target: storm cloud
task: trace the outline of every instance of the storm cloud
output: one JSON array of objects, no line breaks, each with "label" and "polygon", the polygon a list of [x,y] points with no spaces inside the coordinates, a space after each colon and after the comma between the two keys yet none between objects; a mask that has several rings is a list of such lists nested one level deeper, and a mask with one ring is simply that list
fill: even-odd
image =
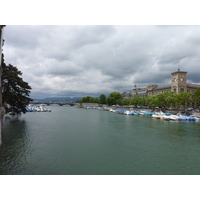
[{"label": "storm cloud", "polygon": [[108,94],[115,91],[120,92],[131,92],[136,83],[139,87],[144,87],[150,84],[158,84],[162,85],[170,83],[171,77],[171,73],[180,69],[188,72],[188,82],[200,83],[200,72],[199,68],[200,58],[200,26],[140,26],[136,25],[126,26],[96,25],[78,26],[74,25],[44,26],[41,25],[37,26],[24,26],[10,25],[5,27],[4,34],[5,44],[4,42],[3,51],[6,64],[11,64],[17,67],[23,74],[23,79],[29,83],[32,87],[31,98],[42,98],[54,96],[74,96],[72,97],[89,95],[98,96],[103,93]]}]

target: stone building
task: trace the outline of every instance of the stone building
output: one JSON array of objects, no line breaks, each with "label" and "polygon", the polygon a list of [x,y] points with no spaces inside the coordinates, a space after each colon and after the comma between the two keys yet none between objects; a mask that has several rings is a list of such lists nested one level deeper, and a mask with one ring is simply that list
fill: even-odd
[{"label": "stone building", "polygon": [[132,99],[133,98],[131,93],[127,92],[124,92],[121,94],[123,99]]},{"label": "stone building", "polygon": [[178,71],[171,73],[171,84],[166,85],[162,86],[156,85],[151,85],[147,86],[148,96],[156,95],[159,94],[163,93],[167,91],[172,91],[178,94],[184,92],[186,92],[194,94],[195,90],[199,87],[200,87],[200,84],[197,84],[187,83],[187,72],[182,71],[181,72],[179,68]]},{"label": "stone building", "polygon": [[147,89],[148,88],[138,88],[137,85],[135,85],[133,90],[132,93],[132,98],[137,97],[144,97],[148,96]]},{"label": "stone building", "polygon": [[200,87],[200,84],[195,84],[187,83],[187,72],[182,71],[181,72],[179,68],[178,71],[171,73],[171,84],[163,85],[164,86],[154,85],[150,85],[145,88],[137,88],[136,85],[132,92],[132,97],[142,97],[155,95],[163,93],[168,91],[172,91],[177,93],[178,94],[184,92],[186,92],[194,94],[195,90],[199,87]]}]

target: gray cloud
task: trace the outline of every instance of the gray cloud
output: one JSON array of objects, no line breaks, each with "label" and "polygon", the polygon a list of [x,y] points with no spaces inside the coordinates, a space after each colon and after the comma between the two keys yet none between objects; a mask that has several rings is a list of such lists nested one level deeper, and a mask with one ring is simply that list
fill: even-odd
[{"label": "gray cloud", "polygon": [[185,71],[188,71],[188,81],[197,83],[200,82],[200,73],[199,69],[200,57],[200,26],[99,26],[6,26],[4,34],[5,42],[3,49],[6,63],[11,63],[23,72],[23,77],[32,87],[31,97],[36,98],[44,98],[50,96],[73,96],[98,95],[103,93],[108,94],[114,91],[123,92],[127,92],[132,90],[135,84],[139,86],[146,86],[151,83],[162,84],[166,84],[170,82],[172,72],[177,71],[178,67]]}]

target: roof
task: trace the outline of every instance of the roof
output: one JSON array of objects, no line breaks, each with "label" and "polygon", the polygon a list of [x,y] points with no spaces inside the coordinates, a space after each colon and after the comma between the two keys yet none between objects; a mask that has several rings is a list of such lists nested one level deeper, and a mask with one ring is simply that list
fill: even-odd
[{"label": "roof", "polygon": [[178,70],[178,71],[172,73],[170,74],[179,73],[186,73],[188,72]]},{"label": "roof", "polygon": [[171,88],[171,84],[167,84],[167,85],[158,86],[151,90],[155,90],[162,89]]},{"label": "roof", "polygon": [[[171,84],[167,84],[167,85],[158,86],[155,88],[151,90],[157,90],[162,89],[171,88]],[[185,84],[188,86],[186,87],[196,87],[196,88],[200,87],[200,84],[190,83]]]},{"label": "roof", "polygon": [[187,87],[200,87],[200,84],[191,83],[187,83]]}]

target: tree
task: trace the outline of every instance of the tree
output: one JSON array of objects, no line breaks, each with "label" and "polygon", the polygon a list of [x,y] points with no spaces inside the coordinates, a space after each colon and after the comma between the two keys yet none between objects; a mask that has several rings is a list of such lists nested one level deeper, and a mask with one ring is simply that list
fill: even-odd
[{"label": "tree", "polygon": [[131,100],[130,104],[135,106],[138,107],[136,106],[141,105],[141,100],[142,102],[141,98],[143,97],[135,97],[132,99]]},{"label": "tree", "polygon": [[110,97],[110,95],[107,100],[107,104],[110,105],[108,106],[115,105],[117,101],[116,100],[114,97]]},{"label": "tree", "polygon": [[91,103],[99,103],[99,99],[98,98],[94,98],[93,102]]},{"label": "tree", "polygon": [[106,104],[106,96],[103,94],[101,94],[99,99],[99,103],[102,104]]},{"label": "tree", "polygon": [[121,101],[121,105],[130,105],[131,103],[131,99],[122,99]]},{"label": "tree", "polygon": [[200,88],[197,88],[195,92],[193,97],[193,101],[198,105],[196,106],[200,106]]},{"label": "tree", "polygon": [[116,92],[112,92],[111,94],[110,92],[110,97],[112,97],[116,99],[117,100],[118,100],[122,99],[122,95],[120,93]]},{"label": "tree", "polygon": [[178,108],[181,104],[182,105],[184,106],[184,110],[185,108],[187,103],[191,102],[191,99],[190,98],[192,94],[191,93],[183,92],[179,94],[176,96],[176,104]]},{"label": "tree", "polygon": [[114,105],[118,103],[118,101],[119,103],[122,98],[122,95],[121,94],[116,92],[112,92],[112,94],[111,92],[107,100],[108,105]]},{"label": "tree", "polygon": [[176,101],[177,93],[171,91],[169,92],[170,91],[164,93],[165,105],[165,106],[170,107],[171,106],[175,106]]},{"label": "tree", "polygon": [[6,113],[10,111],[7,107],[6,104],[7,104],[11,107],[13,115],[14,114],[26,113],[26,106],[34,99],[29,98],[31,88],[28,83],[23,80],[20,76],[22,75],[22,72],[17,69],[17,68],[10,64],[7,66],[4,61],[4,56],[2,53],[2,64],[1,62],[2,70],[2,104],[5,108],[6,109]]},{"label": "tree", "polygon": [[84,97],[79,101],[76,102],[83,103],[99,103],[99,99],[98,98],[90,97],[92,96],[88,96]]}]

